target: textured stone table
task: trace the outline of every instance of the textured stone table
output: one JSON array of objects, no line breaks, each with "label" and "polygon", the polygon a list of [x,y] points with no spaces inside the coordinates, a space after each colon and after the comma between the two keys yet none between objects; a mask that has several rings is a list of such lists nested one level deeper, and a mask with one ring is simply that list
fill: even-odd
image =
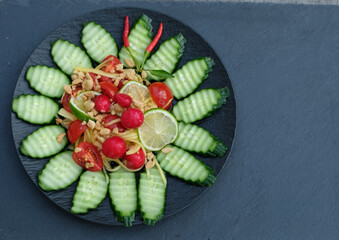
[{"label": "textured stone table", "polygon": [[[339,232],[339,187],[339,131],[337,127],[339,119],[339,27],[339,7],[330,6],[218,3],[94,1],[56,1],[42,2],[21,0],[12,2],[0,0],[0,77],[2,85],[0,89],[1,103],[1,130],[0,207],[0,239],[196,239],[337,239]],[[39,192],[27,176],[18,159],[11,138],[10,113],[11,99],[16,80],[24,63],[34,49],[53,29],[74,17],[93,10],[113,6],[135,6],[157,10],[186,23],[206,39],[219,55],[228,70],[237,97],[237,134],[228,163],[217,181],[206,194],[187,209],[159,223],[154,228],[142,225],[128,229],[98,225],[83,221],[61,210]]]}]

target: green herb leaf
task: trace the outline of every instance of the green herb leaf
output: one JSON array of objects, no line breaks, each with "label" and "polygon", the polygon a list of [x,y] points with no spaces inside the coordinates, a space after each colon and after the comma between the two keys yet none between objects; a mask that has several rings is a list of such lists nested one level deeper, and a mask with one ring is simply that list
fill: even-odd
[{"label": "green herb leaf", "polygon": [[148,71],[153,75],[162,79],[170,78],[174,76],[173,75],[163,70],[146,70]]}]

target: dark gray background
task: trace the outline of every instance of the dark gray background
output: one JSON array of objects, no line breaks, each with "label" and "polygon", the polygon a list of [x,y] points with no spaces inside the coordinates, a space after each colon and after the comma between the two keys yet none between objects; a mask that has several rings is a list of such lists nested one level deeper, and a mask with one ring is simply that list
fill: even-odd
[{"label": "dark gray background", "polygon": [[[339,8],[332,6],[275,5],[261,4],[159,2],[65,1],[19,1],[0,1],[0,77],[2,85],[0,91],[2,109],[0,129],[2,136],[0,144],[1,159],[0,176],[0,239],[207,239],[337,239],[339,232],[338,184],[339,180],[339,133],[337,128],[339,117]],[[11,136],[10,109],[14,87],[18,76],[26,60],[34,49],[53,29],[75,17],[93,10],[114,6],[137,6],[160,11],[189,25],[213,47],[225,65],[232,81],[237,101],[237,133],[229,161],[217,181],[206,194],[187,209],[159,223],[154,228],[142,225],[131,228],[109,227],[90,223],[72,216],[56,206],[39,191],[26,174],[16,154]]]}]

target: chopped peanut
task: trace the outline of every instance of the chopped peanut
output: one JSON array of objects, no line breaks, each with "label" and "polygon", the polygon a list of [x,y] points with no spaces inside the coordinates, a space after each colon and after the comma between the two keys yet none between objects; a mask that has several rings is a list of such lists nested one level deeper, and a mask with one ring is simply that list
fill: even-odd
[{"label": "chopped peanut", "polygon": [[63,139],[66,135],[66,133],[62,133],[58,135],[57,138],[57,142],[60,143],[61,143]]},{"label": "chopped peanut", "polygon": [[171,152],[175,149],[168,147],[166,147],[161,150],[161,151],[166,154]]},{"label": "chopped peanut", "polygon": [[78,78],[78,75],[76,74],[72,74],[71,79],[74,80]]},{"label": "chopped peanut", "polygon": [[132,67],[136,66],[135,65],[133,61],[129,59],[125,59],[125,62],[127,66],[132,68]]},{"label": "chopped peanut", "polygon": [[100,135],[106,135],[110,134],[111,130],[110,132],[110,129],[106,128],[104,128],[100,130]]},{"label": "chopped peanut", "polygon": [[62,123],[62,119],[58,118],[55,119],[56,123],[57,124],[61,124]]},{"label": "chopped peanut", "polygon": [[95,106],[94,102],[90,101],[92,100],[86,100],[88,101],[84,102],[84,105],[87,111],[91,111],[94,107]]},{"label": "chopped peanut", "polygon": [[73,79],[72,85],[76,85],[81,83],[84,81],[78,78],[74,80]]},{"label": "chopped peanut", "polygon": [[[118,64],[118,65],[116,65],[116,70],[120,71],[123,70],[123,64]],[[126,61],[125,61],[126,62]],[[127,63],[126,63],[127,64]]]},{"label": "chopped peanut", "polygon": [[70,85],[64,85],[64,91],[69,94],[72,94],[72,89]]},{"label": "chopped peanut", "polygon": [[83,94],[89,99],[95,98],[94,97],[94,93],[91,91],[87,92]]},{"label": "chopped peanut", "polygon": [[79,73],[79,71],[75,69],[73,72],[75,74]]},{"label": "chopped peanut", "polygon": [[91,90],[93,87],[93,81],[91,80],[86,80],[88,79],[84,80],[82,84],[82,88],[87,91]]},{"label": "chopped peanut", "polygon": [[94,129],[96,124],[93,120],[89,120],[87,124],[89,128]]},{"label": "chopped peanut", "polygon": [[87,125],[87,123],[88,122],[84,121],[83,120],[82,125]]},{"label": "chopped peanut", "polygon": [[84,73],[80,71],[79,73],[78,71],[78,76],[80,79],[84,79],[85,78],[85,74]]},{"label": "chopped peanut", "polygon": [[146,71],[143,70],[141,73],[142,78],[145,79],[146,79],[147,75]]},{"label": "chopped peanut", "polygon": [[118,104],[114,104],[113,107],[115,112],[123,112],[127,109],[122,107]]},{"label": "chopped peanut", "polygon": [[77,147],[74,149],[75,154],[76,153],[77,153],[81,151],[81,148]]}]

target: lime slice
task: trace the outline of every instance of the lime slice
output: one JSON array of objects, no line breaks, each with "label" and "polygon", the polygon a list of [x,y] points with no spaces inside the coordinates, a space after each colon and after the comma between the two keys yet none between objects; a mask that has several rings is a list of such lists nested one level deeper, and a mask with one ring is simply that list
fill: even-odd
[{"label": "lime slice", "polygon": [[153,151],[157,151],[161,149],[167,145],[173,142],[177,138],[178,132],[178,125],[177,121],[173,115],[164,109],[156,108],[157,109],[152,109],[148,111],[144,114],[144,122],[142,126],[138,128],[138,135],[139,139],[146,149]]},{"label": "lime slice", "polygon": [[150,92],[146,86],[138,82],[134,81],[129,81],[120,89],[119,93],[123,93],[128,95],[134,100],[142,101],[151,97],[151,96]]},{"label": "lime slice", "polygon": [[[86,93],[87,92],[84,92],[80,94],[75,98],[72,97],[69,103],[70,108],[75,117],[81,121],[86,121],[91,120],[96,121],[93,117],[89,116],[86,112],[86,108],[85,108],[83,99],[80,97]],[[96,96],[98,95],[102,95],[98,92],[92,91]]]}]

